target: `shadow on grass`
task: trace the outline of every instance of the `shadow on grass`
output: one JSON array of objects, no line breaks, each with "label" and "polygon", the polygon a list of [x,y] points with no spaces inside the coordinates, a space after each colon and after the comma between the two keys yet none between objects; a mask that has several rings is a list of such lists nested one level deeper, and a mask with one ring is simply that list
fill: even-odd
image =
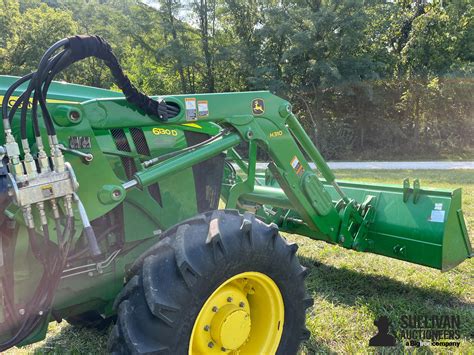
[{"label": "shadow on grass", "polygon": [[341,303],[351,306],[359,304],[365,300],[370,304],[370,300],[373,299],[378,303],[382,300],[398,299],[403,301],[412,300],[417,302],[428,301],[435,303],[440,306],[451,307],[468,307],[473,306],[464,302],[455,295],[447,291],[412,285],[407,284],[386,276],[366,274],[345,268],[339,268],[321,263],[315,259],[299,256],[300,262],[311,270],[306,280],[309,292],[323,295],[335,303]]}]

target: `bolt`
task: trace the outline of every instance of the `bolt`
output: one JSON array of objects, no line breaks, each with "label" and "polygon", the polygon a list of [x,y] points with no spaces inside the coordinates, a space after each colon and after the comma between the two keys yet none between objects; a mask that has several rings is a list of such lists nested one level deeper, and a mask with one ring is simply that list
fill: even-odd
[{"label": "bolt", "polygon": [[39,313],[39,316],[42,316],[43,315],[43,311],[39,311],[38,315]]},{"label": "bolt", "polygon": [[216,306],[215,305],[212,309],[213,312],[217,312],[218,311],[218,307]]},{"label": "bolt", "polygon": [[93,272],[92,271],[88,273],[88,276],[92,277],[93,276]]},{"label": "bolt", "polygon": [[245,303],[244,302],[240,302],[239,305],[239,307],[244,308],[245,307]]},{"label": "bolt", "polygon": [[209,342],[208,345],[209,348],[213,348],[214,347],[214,343],[213,342]]},{"label": "bolt", "polygon": [[227,303],[228,301],[229,303],[233,301],[233,298],[232,297],[228,297],[227,299]]},{"label": "bolt", "polygon": [[19,314],[23,316],[25,313],[25,309],[19,309]]},{"label": "bolt", "polygon": [[114,190],[113,192],[113,196],[116,198],[120,197],[121,195],[121,191],[117,189],[118,190]]},{"label": "bolt", "polygon": [[221,346],[221,351],[224,352],[226,352],[226,348],[222,347]]},{"label": "bolt", "polygon": [[340,237],[340,243],[344,243],[345,239],[345,238],[342,234]]},{"label": "bolt", "polygon": [[71,111],[70,114],[70,120],[74,122],[78,121],[80,117],[80,113],[77,111]]},{"label": "bolt", "polygon": [[204,329],[206,332],[210,330],[210,326],[208,325],[207,324],[204,328]]},{"label": "bolt", "polygon": [[84,160],[87,162],[91,162],[93,159],[94,158],[92,154],[87,154],[84,156]]}]

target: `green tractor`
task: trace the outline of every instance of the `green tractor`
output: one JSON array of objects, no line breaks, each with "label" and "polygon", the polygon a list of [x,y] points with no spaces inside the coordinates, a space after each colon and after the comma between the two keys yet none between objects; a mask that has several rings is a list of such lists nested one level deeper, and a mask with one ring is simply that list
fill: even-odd
[{"label": "green tractor", "polygon": [[[108,43],[96,36],[77,36],[58,41],[41,58],[37,71],[21,78],[0,76],[0,89],[4,134],[0,141],[0,352],[44,339],[49,322],[66,319],[69,323],[100,328],[114,322],[108,344],[111,353],[210,354],[237,353],[245,354],[296,353],[301,342],[311,335],[305,327],[305,310],[313,304],[304,287],[306,271],[296,256],[297,245],[287,242],[279,232],[298,234],[362,252],[375,253],[446,271],[473,255],[461,207],[461,191],[422,189],[418,182],[394,186],[339,182],[299,123],[288,102],[268,92],[175,95],[151,98],[139,92],[124,74]],[[104,60],[123,93],[52,81],[56,75],[73,63],[90,56]],[[257,149],[265,151],[271,161],[266,172],[256,172]]]}]

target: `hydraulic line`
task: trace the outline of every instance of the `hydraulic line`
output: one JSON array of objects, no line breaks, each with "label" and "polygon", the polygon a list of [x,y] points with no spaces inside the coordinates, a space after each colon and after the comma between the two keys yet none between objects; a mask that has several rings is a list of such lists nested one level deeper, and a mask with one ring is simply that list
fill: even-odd
[{"label": "hydraulic line", "polygon": [[57,258],[52,258],[53,261],[49,272],[44,272],[32,297],[26,308],[24,316],[25,320],[13,337],[4,343],[0,344],[0,352],[4,351],[26,339],[37,326],[47,317],[56,288],[59,282],[62,271],[67,260],[67,255],[74,232],[74,217],[68,217],[64,231],[61,239],[67,240],[67,244],[62,249],[58,249],[59,254]]},{"label": "hydraulic line", "polygon": [[10,129],[10,122],[8,119],[8,106],[9,100],[13,92],[21,85],[31,79],[34,74],[35,73],[31,73],[16,81],[13,85],[11,85],[5,93],[2,103],[2,115],[4,127],[4,130]]}]

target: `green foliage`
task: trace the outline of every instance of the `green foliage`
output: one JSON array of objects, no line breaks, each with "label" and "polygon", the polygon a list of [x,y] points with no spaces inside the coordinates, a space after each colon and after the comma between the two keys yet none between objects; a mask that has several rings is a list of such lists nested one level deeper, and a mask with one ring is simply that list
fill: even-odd
[{"label": "green foliage", "polygon": [[[474,7],[469,0],[451,1],[383,0],[249,0],[149,0],[143,3],[136,0],[2,0],[5,10],[0,13],[0,73],[18,75],[24,74],[34,69],[44,49],[58,39],[77,33],[99,34],[110,42],[130,78],[146,93],[153,94],[236,91],[267,89],[291,100],[304,125],[328,159],[381,158],[409,157],[414,154],[436,158],[445,155],[474,151],[474,113],[472,77],[474,73]],[[63,73],[58,78],[78,83],[102,87],[113,87],[113,80],[104,64],[96,60],[86,60]]]}]

